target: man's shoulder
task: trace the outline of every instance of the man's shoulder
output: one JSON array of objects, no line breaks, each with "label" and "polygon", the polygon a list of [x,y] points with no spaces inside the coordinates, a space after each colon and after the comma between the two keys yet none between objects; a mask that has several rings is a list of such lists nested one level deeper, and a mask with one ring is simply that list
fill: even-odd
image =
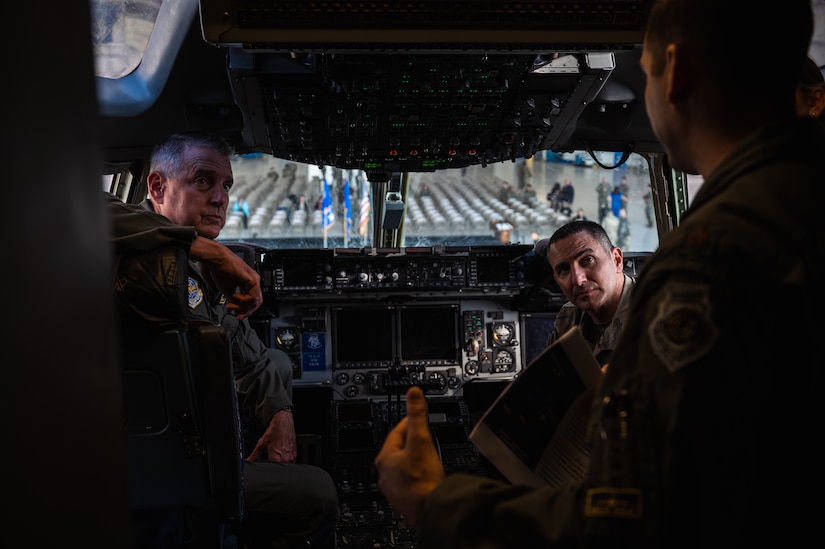
[{"label": "man's shoulder", "polygon": [[569,327],[575,324],[583,311],[570,301],[568,301],[560,308],[556,316],[555,325],[560,326]]}]

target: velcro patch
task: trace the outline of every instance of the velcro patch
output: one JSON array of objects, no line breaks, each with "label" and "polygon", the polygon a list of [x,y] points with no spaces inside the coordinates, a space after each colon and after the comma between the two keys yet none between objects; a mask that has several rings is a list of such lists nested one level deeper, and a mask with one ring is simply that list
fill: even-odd
[{"label": "velcro patch", "polygon": [[587,490],[585,502],[585,516],[593,518],[598,517],[635,519],[640,519],[642,515],[643,499],[641,490],[630,488],[601,487]]},{"label": "velcro patch", "polygon": [[718,336],[718,330],[711,317],[712,307],[709,296],[709,287],[704,284],[683,284],[672,284],[664,299],[660,302],[657,315],[648,327],[648,331],[653,351],[671,372],[675,372],[705,355],[712,347]]}]

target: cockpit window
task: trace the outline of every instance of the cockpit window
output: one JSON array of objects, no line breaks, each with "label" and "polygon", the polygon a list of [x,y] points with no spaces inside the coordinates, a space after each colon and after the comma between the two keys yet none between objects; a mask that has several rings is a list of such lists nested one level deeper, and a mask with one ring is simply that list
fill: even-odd
[{"label": "cockpit window", "polygon": [[136,0],[127,2],[107,0],[91,0],[91,17],[92,37],[95,56],[95,75],[113,79],[121,78],[131,73],[138,67],[142,60],[159,12],[163,0]]},{"label": "cockpit window", "polygon": [[383,246],[374,242],[373,227],[375,215],[402,214],[400,247],[458,246],[481,246],[495,244],[532,244],[551,235],[555,229],[578,214],[604,224],[614,243],[627,252],[652,252],[659,246],[648,164],[642,156],[634,154],[618,169],[604,169],[598,165],[613,166],[620,159],[613,153],[597,153],[598,164],[585,150],[561,154],[543,152],[532,158],[486,165],[409,174],[404,178],[396,200],[375,202],[375,186],[362,170],[342,170],[295,163],[261,154],[238,156],[232,161],[235,179],[222,240],[253,241],[267,248],[358,248]]}]

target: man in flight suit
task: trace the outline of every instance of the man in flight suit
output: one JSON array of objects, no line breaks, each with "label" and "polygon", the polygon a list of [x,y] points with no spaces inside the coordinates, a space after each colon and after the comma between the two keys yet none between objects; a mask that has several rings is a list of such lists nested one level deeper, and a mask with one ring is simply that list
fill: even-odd
[{"label": "man in flight suit", "polygon": [[[820,212],[825,200],[825,134],[813,119],[795,117],[795,88],[810,42],[813,26],[810,0],[786,0],[780,9],[754,10],[748,0],[653,0],[639,62],[645,74],[645,108],[674,170],[703,175],[704,182],[678,227],[663,239],[634,287],[626,322],[591,410],[590,467],[584,480],[553,488],[516,485],[464,474],[446,476],[429,432],[426,402],[420,387],[407,390],[407,414],[390,433],[376,459],[379,487],[393,507],[418,531],[420,545],[429,549],[539,547],[726,548],[805,546],[819,537],[821,506],[815,503],[823,488],[819,434],[823,424],[822,387],[821,318],[825,305],[823,258],[825,239]],[[763,75],[756,87],[751,77]]]},{"label": "man in flight suit", "polygon": [[[338,513],[337,489],[327,472],[315,466],[295,463],[297,453],[290,395],[271,353],[258,338],[245,315],[235,315],[234,292],[213,282],[216,269],[205,269],[194,253],[190,258],[188,305],[192,319],[224,324],[231,342],[237,392],[245,441],[244,488],[245,516],[242,528],[242,540],[249,549],[291,547],[310,542],[312,547],[334,548],[334,527]],[[170,243],[204,245],[201,239],[215,240],[224,224],[233,178],[230,160],[232,149],[220,138],[208,134],[187,133],[172,135],[154,149],[147,181],[149,196],[140,206],[127,205],[110,196],[108,204],[113,226],[113,234],[117,253],[151,250]]]}]

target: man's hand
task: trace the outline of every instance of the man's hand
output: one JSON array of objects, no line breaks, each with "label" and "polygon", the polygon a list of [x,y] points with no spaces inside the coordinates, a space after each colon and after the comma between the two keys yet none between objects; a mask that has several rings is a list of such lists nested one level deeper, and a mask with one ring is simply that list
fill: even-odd
[{"label": "man's hand", "polygon": [[239,320],[249,317],[264,302],[260,285],[260,275],[251,267],[231,250],[225,246],[207,238],[196,236],[191,246],[190,253],[192,259],[200,261],[204,271],[215,285],[226,297],[227,301],[225,305],[227,310],[235,311]]},{"label": "man's hand", "polygon": [[260,438],[252,452],[245,460],[250,461],[265,460],[286,463],[296,462],[297,456],[296,436],[292,412],[286,410],[282,410],[274,414],[266,431]]},{"label": "man's hand", "polygon": [[389,434],[375,460],[375,465],[378,472],[378,486],[392,507],[402,515],[410,526],[417,526],[425,502],[429,495],[445,478],[445,472],[434,445],[429,428],[426,402],[423,391],[418,387],[413,386],[408,389],[406,404],[407,415],[395,427]]}]

